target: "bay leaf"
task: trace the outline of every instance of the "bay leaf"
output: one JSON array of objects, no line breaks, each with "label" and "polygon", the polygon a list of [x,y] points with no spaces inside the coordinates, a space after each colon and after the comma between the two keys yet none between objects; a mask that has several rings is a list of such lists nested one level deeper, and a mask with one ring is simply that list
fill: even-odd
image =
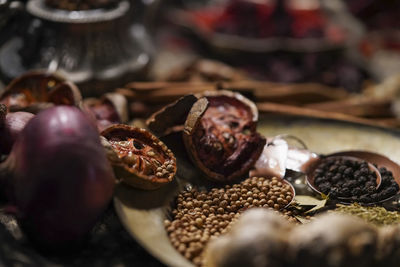
[{"label": "bay leaf", "polygon": [[305,195],[299,195],[295,197],[295,201],[298,205],[303,206],[312,206],[314,207],[307,211],[306,210],[305,214],[313,212],[325,207],[328,197],[325,195],[321,196],[324,198],[322,199],[320,199],[313,197]]}]

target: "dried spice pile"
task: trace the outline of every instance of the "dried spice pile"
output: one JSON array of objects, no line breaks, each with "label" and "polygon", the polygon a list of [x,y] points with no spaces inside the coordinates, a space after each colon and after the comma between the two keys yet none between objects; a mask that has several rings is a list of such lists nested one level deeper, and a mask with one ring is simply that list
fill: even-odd
[{"label": "dried spice pile", "polygon": [[335,212],[353,215],[361,218],[368,222],[372,223],[379,226],[396,224],[400,222],[400,213],[396,211],[387,211],[384,207],[374,206],[362,206],[357,203],[354,203],[350,205],[337,204],[337,205],[333,212]]},{"label": "dried spice pile", "polygon": [[80,0],[82,1],[76,0],[46,0],[45,2],[47,6],[59,9],[67,10],[71,11],[76,10],[87,10],[101,8],[109,8],[114,6],[120,1],[118,0]]},{"label": "dried spice pile", "polygon": [[382,177],[382,181],[381,185],[377,190],[376,175],[369,167],[367,161],[359,161],[342,158],[327,158],[320,164],[318,166],[315,171],[315,184],[320,191],[328,195],[332,198],[348,198],[355,202],[368,203],[376,202],[387,199],[397,193],[399,189],[399,187],[393,177],[392,173],[384,168],[380,168],[379,171]]},{"label": "dried spice pile", "polygon": [[193,188],[189,191],[185,191],[179,194],[176,201],[176,206],[172,212],[172,220],[165,220],[165,226],[173,246],[186,258],[198,266],[202,266],[202,255],[204,247],[211,238],[227,232],[243,211],[255,207],[263,207],[276,210],[281,211],[283,216],[290,221],[296,222],[296,218],[292,217],[292,212],[283,209],[293,198],[293,194],[289,185],[281,182],[278,178],[267,179],[262,177],[253,177],[245,180],[238,184],[228,185],[222,188],[214,188],[207,192],[203,192]]},{"label": "dried spice pile", "polygon": [[[371,195],[372,198],[376,197],[384,199],[388,198],[396,194],[399,190],[399,186],[395,180],[391,171],[388,170],[384,167],[380,167],[379,170],[380,173],[382,178],[382,182],[380,188],[376,191],[377,196],[373,195]],[[379,167],[376,164],[375,167]]]}]

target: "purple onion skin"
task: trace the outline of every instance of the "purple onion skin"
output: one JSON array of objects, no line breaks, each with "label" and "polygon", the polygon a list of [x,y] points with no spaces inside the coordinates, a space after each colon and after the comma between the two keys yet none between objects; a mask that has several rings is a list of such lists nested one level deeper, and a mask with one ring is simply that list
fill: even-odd
[{"label": "purple onion skin", "polygon": [[0,154],[9,154],[13,145],[16,140],[18,136],[25,126],[34,116],[34,114],[27,112],[15,112],[11,113],[8,113],[5,117],[3,125],[0,129]]},{"label": "purple onion skin", "polygon": [[12,186],[14,194],[13,200],[17,210],[17,218],[24,232],[30,239],[43,247],[52,249],[69,246],[82,240],[91,229],[100,216],[107,207],[112,197],[115,180],[113,172],[100,142],[97,130],[80,110],[74,107],[64,106],[57,106],[45,110],[36,115],[25,127],[16,141],[9,157],[5,163],[12,167]]}]

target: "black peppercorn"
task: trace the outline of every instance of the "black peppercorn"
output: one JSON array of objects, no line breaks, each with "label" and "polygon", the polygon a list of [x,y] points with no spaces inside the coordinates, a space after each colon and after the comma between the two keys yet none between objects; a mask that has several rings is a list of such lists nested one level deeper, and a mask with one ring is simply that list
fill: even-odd
[{"label": "black peppercorn", "polygon": [[337,174],[333,177],[332,177],[331,181],[336,184],[342,179],[342,176],[339,174]]},{"label": "black peppercorn", "polygon": [[343,173],[346,175],[350,175],[353,174],[353,171],[351,167],[347,167]]},{"label": "black peppercorn", "polygon": [[367,178],[364,176],[360,176],[359,178],[358,176],[357,182],[360,184],[365,184],[367,182]]},{"label": "black peppercorn", "polygon": [[342,165],[338,167],[338,172],[341,173],[342,173],[348,168],[344,165]]},{"label": "black peppercorn", "polygon": [[353,196],[357,196],[360,195],[361,191],[362,192],[360,188],[358,187],[354,187],[356,188],[353,188],[351,192]]}]

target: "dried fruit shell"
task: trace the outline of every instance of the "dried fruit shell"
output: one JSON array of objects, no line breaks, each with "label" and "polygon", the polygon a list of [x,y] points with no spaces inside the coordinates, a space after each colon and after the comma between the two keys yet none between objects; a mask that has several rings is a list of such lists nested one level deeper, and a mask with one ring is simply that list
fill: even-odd
[{"label": "dried fruit shell", "polygon": [[94,121],[96,121],[99,131],[101,131],[113,124],[127,123],[129,119],[128,112],[128,104],[126,98],[122,95],[118,93],[108,93],[103,95],[101,99],[93,98],[86,98],[83,103],[83,107],[86,112],[92,116]]},{"label": "dried fruit shell", "polygon": [[195,165],[211,179],[222,182],[226,182],[245,175],[254,164],[260,155],[266,142],[265,138],[260,135],[256,132],[256,125],[258,117],[258,112],[255,104],[240,94],[227,91],[211,91],[203,93],[200,99],[194,104],[186,120],[183,135],[184,144]]},{"label": "dried fruit shell", "polygon": [[116,124],[106,129],[100,134],[108,141],[102,140],[103,144],[108,152],[108,158],[114,169],[117,178],[134,187],[149,190],[158,188],[172,181],[176,173],[176,160],[171,150],[160,140],[148,131],[144,129],[120,124]]},{"label": "dried fruit shell", "polygon": [[120,122],[124,123],[128,122],[129,118],[128,109],[128,102],[125,96],[121,94],[117,93],[108,93],[103,96],[104,100],[104,101],[108,101],[112,104],[119,116]]},{"label": "dried fruit shell", "polygon": [[61,105],[80,106],[82,101],[82,97],[80,92],[77,86],[73,83],[69,81],[66,81],[61,83],[54,87],[54,89],[49,92],[48,96],[47,101],[52,103],[56,105]]},{"label": "dried fruit shell", "polygon": [[31,71],[15,79],[8,85],[0,96],[0,102],[6,105],[12,111],[26,111],[36,113],[42,110],[50,107],[54,105],[63,105],[80,106],[82,98],[79,90],[73,83],[65,81],[65,78],[57,74],[53,74],[42,71]]},{"label": "dried fruit shell", "polygon": [[146,122],[150,130],[158,136],[163,136],[177,130],[182,130],[186,119],[193,105],[198,99],[195,95],[190,94],[185,96],[170,104],[166,106],[152,115]]}]

